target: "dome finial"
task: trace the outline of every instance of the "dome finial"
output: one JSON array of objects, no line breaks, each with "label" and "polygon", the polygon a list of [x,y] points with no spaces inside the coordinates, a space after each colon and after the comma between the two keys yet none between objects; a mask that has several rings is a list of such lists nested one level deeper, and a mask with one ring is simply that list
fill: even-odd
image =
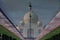
[{"label": "dome finial", "polygon": [[31,2],[29,2],[29,7],[31,12],[32,7]]}]

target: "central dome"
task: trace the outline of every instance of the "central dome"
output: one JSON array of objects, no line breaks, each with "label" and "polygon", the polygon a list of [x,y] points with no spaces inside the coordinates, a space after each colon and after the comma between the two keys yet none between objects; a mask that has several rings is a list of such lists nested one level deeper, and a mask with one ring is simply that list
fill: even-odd
[{"label": "central dome", "polygon": [[37,23],[38,19],[38,17],[35,13],[29,12],[25,14],[24,17],[24,23],[29,23],[30,21],[30,14],[31,16],[31,23]]}]

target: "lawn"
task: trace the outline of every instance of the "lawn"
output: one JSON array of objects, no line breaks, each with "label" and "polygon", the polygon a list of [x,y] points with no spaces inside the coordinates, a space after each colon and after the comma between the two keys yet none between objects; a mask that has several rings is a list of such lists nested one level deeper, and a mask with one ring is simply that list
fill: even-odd
[{"label": "lawn", "polygon": [[58,27],[54,30],[49,33],[39,40],[45,40],[51,38],[51,37],[60,33],[60,26]]},{"label": "lawn", "polygon": [[21,40],[21,39],[8,30],[1,25],[0,26],[0,34],[5,34],[12,37],[13,38],[15,38],[17,40]]}]

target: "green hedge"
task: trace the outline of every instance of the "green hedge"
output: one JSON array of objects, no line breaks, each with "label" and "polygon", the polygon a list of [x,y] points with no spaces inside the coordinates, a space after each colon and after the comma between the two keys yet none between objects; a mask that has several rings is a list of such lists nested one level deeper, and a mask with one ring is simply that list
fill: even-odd
[{"label": "green hedge", "polygon": [[49,33],[39,40],[45,40],[51,38],[51,37],[60,33],[60,26],[58,27],[54,30]]},{"label": "green hedge", "polygon": [[16,40],[21,40],[21,39],[8,30],[1,25],[0,26],[0,34],[5,34],[12,37],[13,38],[18,39]]}]

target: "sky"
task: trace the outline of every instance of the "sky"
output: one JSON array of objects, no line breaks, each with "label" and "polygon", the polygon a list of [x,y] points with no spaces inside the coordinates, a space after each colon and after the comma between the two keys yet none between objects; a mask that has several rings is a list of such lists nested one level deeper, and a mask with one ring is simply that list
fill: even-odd
[{"label": "sky", "polygon": [[34,11],[34,13],[38,15],[39,20],[41,21],[42,25],[44,25],[48,24],[57,13],[60,9],[60,0],[4,0],[0,0],[0,9],[1,7],[4,12],[12,22],[16,25],[20,24],[19,23],[19,21],[23,20],[24,15],[29,11],[29,10],[28,6],[30,1],[31,1],[32,5],[32,11]]}]

